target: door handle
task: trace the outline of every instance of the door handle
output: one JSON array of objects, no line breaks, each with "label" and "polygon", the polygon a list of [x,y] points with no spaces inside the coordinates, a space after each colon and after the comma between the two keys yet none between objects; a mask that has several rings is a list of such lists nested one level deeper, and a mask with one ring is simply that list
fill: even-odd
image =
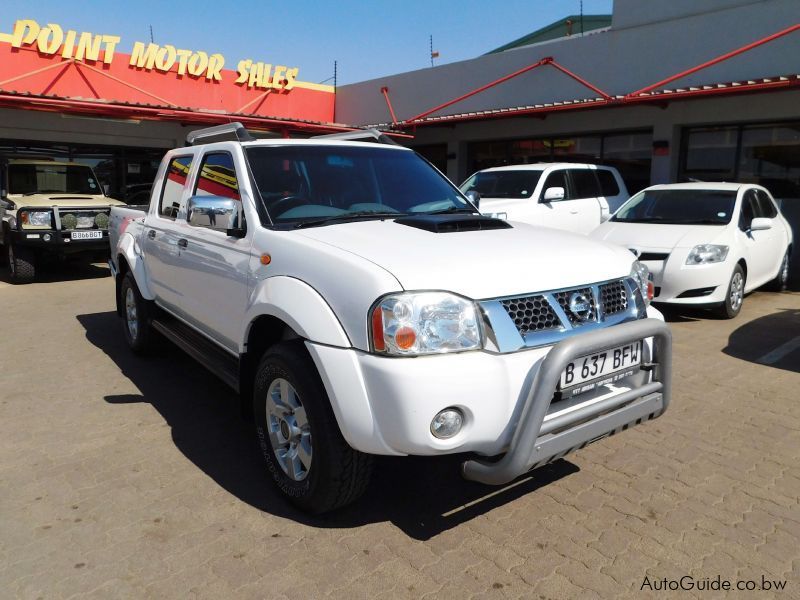
[{"label": "door handle", "polygon": [[155,239],[156,235],[156,231],[154,230],[149,230],[148,233],[148,238],[152,240],[153,239]]},{"label": "door handle", "polygon": [[182,238],[178,240],[177,245],[182,248],[186,248],[188,246],[188,242],[187,239],[183,238]]}]

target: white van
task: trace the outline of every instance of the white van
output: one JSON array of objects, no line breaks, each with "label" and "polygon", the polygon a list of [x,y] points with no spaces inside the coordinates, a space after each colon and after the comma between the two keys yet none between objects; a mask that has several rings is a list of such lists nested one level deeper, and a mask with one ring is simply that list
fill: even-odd
[{"label": "white van", "polygon": [[564,163],[538,163],[490,168],[475,173],[460,186],[462,193],[477,192],[480,197],[480,211],[484,214],[521,222],[567,230],[587,234],[611,216],[629,197],[627,189],[619,173],[615,168],[588,164]]}]

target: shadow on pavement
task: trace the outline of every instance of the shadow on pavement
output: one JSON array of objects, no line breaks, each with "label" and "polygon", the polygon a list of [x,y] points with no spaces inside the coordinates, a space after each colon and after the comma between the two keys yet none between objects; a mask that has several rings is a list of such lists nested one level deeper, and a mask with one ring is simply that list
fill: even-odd
[{"label": "shadow on pavement", "polygon": [[322,517],[311,517],[294,509],[274,488],[262,461],[251,425],[240,417],[238,398],[228,387],[185,354],[165,340],[153,357],[141,358],[132,354],[125,343],[117,315],[113,311],[77,316],[89,341],[104,352],[139,389],[140,395],[106,396],[109,404],[150,403],[170,426],[175,446],[201,470],[234,496],[260,510],[312,526],[327,528],[348,528],[375,522],[390,521],[412,538],[425,540],[580,470],[573,463],[560,460],[503,488],[488,487],[461,479],[459,467],[465,456],[377,458],[371,486],[357,503]]},{"label": "shadow on pavement", "polygon": [[[786,308],[746,323],[732,332],[727,345],[723,350],[725,354],[746,361],[795,372],[800,372],[800,341],[800,310]],[[769,356],[774,351],[782,347],[786,348],[786,344],[790,345],[787,352],[782,356],[780,354]]]},{"label": "shadow on pavement", "polygon": [[[47,283],[102,278],[111,276],[108,266],[100,262],[94,263],[78,258],[62,261],[48,261],[37,264],[36,275],[32,283]],[[11,283],[10,274],[7,262],[3,262],[0,266],[0,282]]]}]

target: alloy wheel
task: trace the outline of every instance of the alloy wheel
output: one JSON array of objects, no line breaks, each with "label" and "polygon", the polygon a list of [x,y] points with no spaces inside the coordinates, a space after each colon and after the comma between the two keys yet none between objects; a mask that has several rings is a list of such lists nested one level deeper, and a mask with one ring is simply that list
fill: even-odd
[{"label": "alloy wheel", "polygon": [[303,481],[307,476],[312,462],[312,450],[311,433],[305,410],[294,386],[285,379],[277,377],[271,384],[267,393],[266,404],[266,414],[270,443],[277,461],[286,475],[294,481]]},{"label": "alloy wheel", "polygon": [[136,304],[136,299],[132,288],[128,287],[126,291],[125,302],[126,321],[129,332],[133,340],[137,340],[138,330],[138,314]]},{"label": "alloy wheel", "polygon": [[729,299],[731,308],[735,311],[737,311],[741,305],[743,300],[743,277],[740,272],[736,272],[733,276],[730,287],[730,294]]}]

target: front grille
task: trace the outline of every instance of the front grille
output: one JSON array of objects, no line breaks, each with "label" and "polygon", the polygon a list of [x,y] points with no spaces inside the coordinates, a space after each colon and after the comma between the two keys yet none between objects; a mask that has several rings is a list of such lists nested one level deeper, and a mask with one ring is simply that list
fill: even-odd
[{"label": "front grille", "polygon": [[530,332],[542,331],[560,328],[561,322],[545,297],[540,295],[531,296],[504,300],[501,302],[510,317],[514,322],[520,334],[524,335]]},{"label": "front grille", "polygon": [[[597,317],[596,302],[592,289],[587,287],[587,288],[572,289],[558,292],[554,295],[560,306],[567,316],[572,326],[578,326],[586,323],[595,322]],[[577,294],[582,296],[591,304],[591,312],[587,318],[582,318],[572,310],[570,305],[572,298]]]},{"label": "front grille", "polygon": [[600,288],[601,301],[603,306],[603,313],[606,315],[613,315],[625,311],[628,306],[628,295],[626,287],[623,280],[618,280],[601,285]]},{"label": "front grille", "polygon": [[638,257],[638,261],[665,261],[669,257],[669,253],[647,252],[642,252]]}]

